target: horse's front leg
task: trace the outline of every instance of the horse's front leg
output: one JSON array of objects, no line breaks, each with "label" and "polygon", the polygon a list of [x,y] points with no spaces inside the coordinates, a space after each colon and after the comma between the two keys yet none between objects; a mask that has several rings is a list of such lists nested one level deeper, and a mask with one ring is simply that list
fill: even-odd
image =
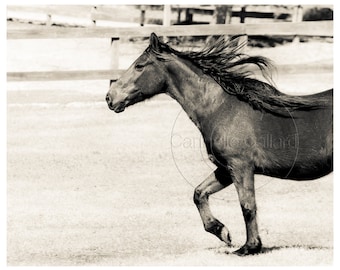
[{"label": "horse's front leg", "polygon": [[246,255],[259,253],[261,251],[262,245],[260,237],[259,238],[258,227],[256,217],[256,207],[255,196],[254,177],[253,166],[249,163],[239,160],[231,166],[231,170],[232,178],[238,194],[239,199],[243,214],[246,227],[247,239],[245,244],[239,249],[234,252],[236,254],[242,256]]},{"label": "horse's front leg", "polygon": [[225,242],[229,246],[231,246],[231,238],[228,229],[218,220],[213,216],[210,209],[208,200],[210,195],[221,190],[226,187],[233,183],[231,178],[229,172],[223,168],[217,168],[213,173],[198,186],[196,188],[194,194],[194,201],[197,207],[203,223],[205,230],[217,236],[220,240]]}]

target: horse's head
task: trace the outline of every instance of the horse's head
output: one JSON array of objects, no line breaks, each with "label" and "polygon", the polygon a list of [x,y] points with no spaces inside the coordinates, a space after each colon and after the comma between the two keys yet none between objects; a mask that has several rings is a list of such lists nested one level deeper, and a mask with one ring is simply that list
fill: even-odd
[{"label": "horse's head", "polygon": [[144,100],[165,91],[165,73],[160,66],[160,61],[158,61],[156,56],[157,52],[160,52],[160,45],[158,37],[153,32],[150,37],[150,45],[144,52],[116,82],[112,83],[109,91],[106,96],[106,100],[109,108],[117,113],[122,112],[128,106]]}]

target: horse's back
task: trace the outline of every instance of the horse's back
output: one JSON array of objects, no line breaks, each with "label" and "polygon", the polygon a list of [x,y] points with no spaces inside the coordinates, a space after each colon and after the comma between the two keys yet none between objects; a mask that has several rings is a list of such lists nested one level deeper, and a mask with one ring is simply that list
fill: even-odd
[{"label": "horse's back", "polygon": [[322,92],[321,92],[306,96],[308,98],[316,100],[317,99],[321,99],[326,107],[332,107],[333,105],[333,87],[332,89],[326,90]]}]

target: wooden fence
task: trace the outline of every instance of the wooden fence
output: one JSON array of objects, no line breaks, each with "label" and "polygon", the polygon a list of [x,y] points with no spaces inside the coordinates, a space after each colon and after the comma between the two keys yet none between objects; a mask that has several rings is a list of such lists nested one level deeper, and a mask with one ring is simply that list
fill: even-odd
[{"label": "wooden fence", "polygon": [[[142,26],[146,24],[157,24],[165,26],[176,25],[207,24],[212,23],[212,18],[216,11],[216,7],[213,5],[163,5],[163,10],[157,9],[155,10],[146,5],[141,5],[139,8],[139,17],[137,17],[137,8],[135,11],[135,16],[129,19],[129,22],[138,23]],[[226,11],[226,18],[225,23],[231,23],[231,18],[234,17],[239,18],[239,23],[245,23],[245,18],[257,18],[281,20],[291,20],[294,22],[302,21],[302,6],[286,6],[282,7],[270,6],[270,10],[264,12],[258,10],[261,5],[251,6],[247,6],[229,5]],[[104,6],[94,6],[91,11],[91,19],[94,25],[95,25],[97,21],[117,21],[117,16],[116,12],[110,12],[110,7]],[[195,15],[204,15],[206,19],[202,20],[196,19]],[[183,14],[185,15],[183,19]]]},{"label": "wooden fence", "polygon": [[206,24],[219,22],[217,23],[222,23],[221,16],[225,18],[225,24],[231,24],[233,18],[234,23],[242,22],[240,23],[250,22],[245,18],[270,19],[266,22],[282,21],[290,21],[297,22],[302,21],[302,6],[279,6],[257,5],[219,5],[224,10],[219,13],[215,5],[166,5],[152,6],[148,5],[130,6],[126,9],[122,6],[110,6],[106,5],[90,6],[82,6],[80,7],[70,7],[62,9],[55,6],[7,6],[7,15],[8,19],[38,23],[50,26],[54,24],[59,25],[65,24],[82,27],[86,27],[107,24],[115,23],[119,22],[137,26],[138,25],[142,26],[147,24],[168,26],[173,25]]},{"label": "wooden fence", "polygon": [[7,72],[7,81],[39,81],[62,80],[95,80],[99,79],[116,80],[122,71],[118,69],[119,45],[119,37],[144,37],[149,36],[151,32],[155,32],[158,36],[198,36],[221,35],[237,35],[244,34],[249,36],[258,35],[293,36],[310,36],[333,37],[333,21],[320,21],[316,22],[295,22],[251,24],[236,24],[214,25],[163,26],[124,28],[54,28],[32,29],[12,29],[7,32],[7,39],[32,39],[77,38],[107,38],[112,40],[111,60],[111,69],[107,70],[71,71],[54,71],[20,72]]}]

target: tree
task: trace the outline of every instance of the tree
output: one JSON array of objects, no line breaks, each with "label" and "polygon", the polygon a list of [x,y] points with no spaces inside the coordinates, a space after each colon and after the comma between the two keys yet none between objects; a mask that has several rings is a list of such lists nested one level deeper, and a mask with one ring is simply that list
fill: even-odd
[{"label": "tree", "polygon": [[232,5],[215,5],[215,10],[213,15],[212,24],[229,24],[231,21],[232,9]]}]

